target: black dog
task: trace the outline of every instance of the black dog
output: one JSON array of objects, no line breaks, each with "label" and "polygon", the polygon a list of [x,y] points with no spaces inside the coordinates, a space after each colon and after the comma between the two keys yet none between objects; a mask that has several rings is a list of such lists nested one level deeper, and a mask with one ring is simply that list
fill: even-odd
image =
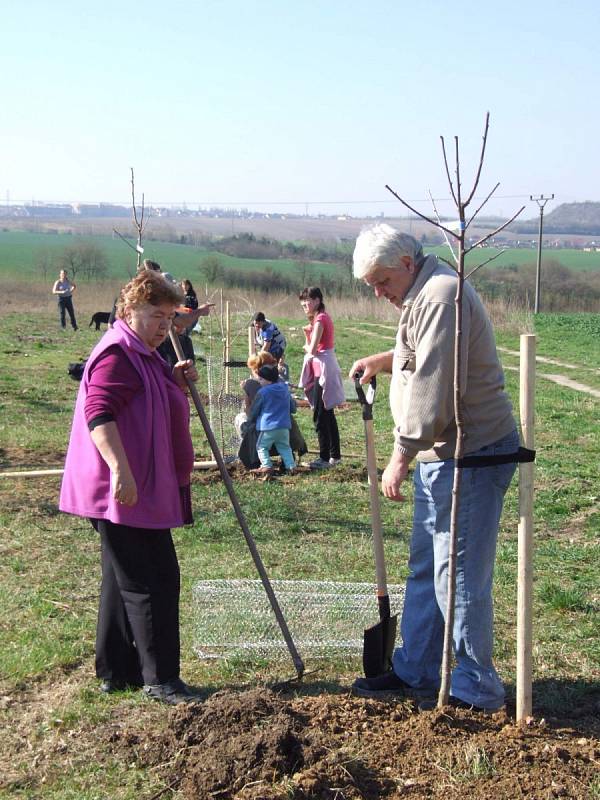
[{"label": "black dog", "polygon": [[72,362],[68,364],[68,373],[71,378],[77,381],[81,381],[87,359],[81,362]]},{"label": "black dog", "polygon": [[88,327],[90,327],[95,323],[95,330],[100,330],[100,324],[103,323],[108,324],[110,317],[110,312],[95,312],[92,317]]}]

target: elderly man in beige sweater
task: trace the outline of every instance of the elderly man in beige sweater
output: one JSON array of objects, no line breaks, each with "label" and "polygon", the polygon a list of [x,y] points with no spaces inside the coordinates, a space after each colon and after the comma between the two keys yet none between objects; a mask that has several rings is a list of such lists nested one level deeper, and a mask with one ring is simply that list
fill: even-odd
[{"label": "elderly man in beige sweater", "polygon": [[[382,223],[360,234],[354,252],[354,275],[372,287],[377,298],[385,298],[399,310],[399,323],[395,349],[356,360],[349,374],[363,371],[362,384],[381,371],[391,373],[390,402],[394,420],[394,448],[382,479],[382,493],[391,500],[403,501],[402,484],[415,457],[413,525],[405,599],[401,625],[402,645],[394,652],[392,672],[370,679],[358,678],[353,685],[354,693],[374,697],[402,693],[424,698],[433,697],[439,689],[446,603],[448,551],[456,430],[453,399],[456,272],[431,255],[425,257],[417,240]],[[465,424],[465,454],[477,457],[477,466],[463,469],[458,524],[457,591],[453,641],[456,664],[451,677],[451,703],[486,710],[500,709],[504,704],[504,688],[492,662],[493,638],[492,582],[499,523],[504,496],[516,468],[514,461],[498,464],[488,457],[517,455],[519,441],[497,354],[491,323],[477,294],[468,282],[464,285],[461,395]]]}]

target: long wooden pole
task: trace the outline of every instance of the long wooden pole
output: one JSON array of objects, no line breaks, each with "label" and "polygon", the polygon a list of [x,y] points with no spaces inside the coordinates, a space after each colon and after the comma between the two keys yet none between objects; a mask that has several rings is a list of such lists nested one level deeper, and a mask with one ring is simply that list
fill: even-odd
[{"label": "long wooden pole", "polygon": [[[64,468],[55,468],[51,469],[29,470],[0,472],[0,479],[5,478],[32,478],[45,477],[62,476],[64,472]],[[216,460],[207,460],[203,461],[193,461],[193,470],[198,471],[212,469],[218,466]]]},{"label": "long wooden pole", "polygon": [[[225,336],[224,361],[228,363],[230,360],[230,303],[228,299],[225,304]],[[230,380],[229,369],[225,368],[225,394],[229,396],[230,384]]]},{"label": "long wooden pole", "polygon": [[248,328],[248,356],[249,358],[255,354],[255,332],[254,325],[251,323]]},{"label": "long wooden pole", "polygon": [[[238,522],[242,531],[271,606],[297,672],[298,678],[301,679],[305,669],[304,664],[298,652],[265,568],[235,491],[233,483],[225,465],[222,454],[208,420],[198,391],[193,381],[186,379],[191,396],[209,444],[234,510]],[[170,338],[179,360],[185,359],[179,340],[171,328]]]},{"label": "long wooden pole", "polygon": [[[517,623],[517,656],[516,715],[517,721],[522,721],[532,714],[532,612],[534,475],[535,466],[533,462],[519,464],[519,503],[518,558]],[[520,337],[520,417],[523,446],[531,450],[535,449],[534,435],[535,413],[535,368],[536,336],[527,334]]]}]

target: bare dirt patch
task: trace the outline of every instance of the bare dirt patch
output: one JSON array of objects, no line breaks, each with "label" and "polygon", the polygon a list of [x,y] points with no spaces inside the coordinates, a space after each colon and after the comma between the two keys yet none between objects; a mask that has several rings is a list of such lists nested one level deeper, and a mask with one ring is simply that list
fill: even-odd
[{"label": "bare dirt patch", "polygon": [[577,727],[538,720],[519,727],[503,712],[490,716],[452,709],[418,714],[410,703],[393,703],[359,699],[347,694],[287,697],[262,687],[242,692],[219,691],[202,704],[177,708],[170,713],[166,729],[158,733],[149,730],[140,720],[123,722],[103,731],[109,746],[124,757],[161,771],[165,784],[174,788],[186,800],[209,798],[240,799],[341,798],[460,798],[510,800],[517,798],[590,797],[600,766],[600,740],[585,725],[585,716]]}]

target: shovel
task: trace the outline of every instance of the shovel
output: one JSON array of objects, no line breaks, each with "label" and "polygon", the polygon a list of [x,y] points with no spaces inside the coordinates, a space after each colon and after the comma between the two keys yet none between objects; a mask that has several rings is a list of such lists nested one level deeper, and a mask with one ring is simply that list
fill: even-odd
[{"label": "shovel", "polygon": [[372,378],[366,394],[360,380],[362,373],[354,375],[355,387],[362,410],[362,417],[364,422],[367,459],[367,468],[370,490],[370,498],[371,520],[377,588],[376,592],[380,622],[364,631],[363,658],[363,667],[366,678],[372,678],[392,670],[392,656],[395,644],[397,625],[397,615],[391,616],[390,609],[382,534],[378,479],[374,442],[372,409],[375,397],[376,377]]},{"label": "shovel", "polygon": [[[238,521],[258,572],[296,670],[298,680],[302,679],[305,667],[295,645],[270,581],[253,537],[250,530],[234,489],[233,482],[229,474],[194,382],[186,378],[191,395],[206,436],[228,493]],[[186,360],[178,338],[172,328],[169,335],[179,361]]]}]

